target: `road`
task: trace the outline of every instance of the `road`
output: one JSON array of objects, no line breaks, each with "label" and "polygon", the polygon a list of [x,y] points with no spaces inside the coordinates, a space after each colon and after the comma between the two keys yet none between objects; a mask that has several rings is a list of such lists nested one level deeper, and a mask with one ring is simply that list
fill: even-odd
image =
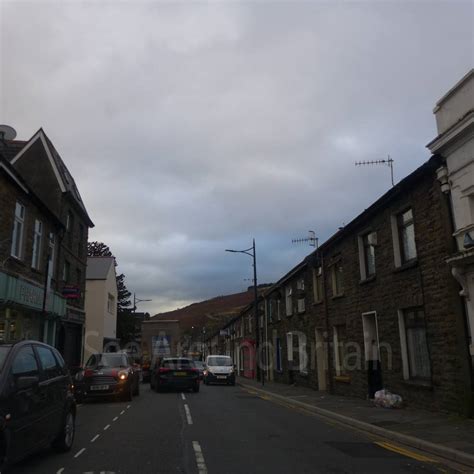
[{"label": "road", "polygon": [[333,473],[442,473],[459,471],[429,458],[418,457],[417,453],[399,448],[390,444],[383,447],[375,443],[381,442],[361,433],[308,413],[277,404],[239,387],[215,386],[202,386],[199,393],[155,393],[146,385],[141,385],[141,395],[128,404],[111,400],[85,403],[79,406],[74,447],[71,452],[59,455],[50,450],[33,456],[13,468],[11,473],[46,474],[92,473],[163,474],[184,473],[188,474]]}]

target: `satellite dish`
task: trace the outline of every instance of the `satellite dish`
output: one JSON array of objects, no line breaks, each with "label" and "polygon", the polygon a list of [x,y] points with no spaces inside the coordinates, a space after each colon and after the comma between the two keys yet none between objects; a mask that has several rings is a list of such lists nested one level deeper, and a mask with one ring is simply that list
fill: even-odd
[{"label": "satellite dish", "polygon": [[0,139],[7,140],[14,140],[17,135],[15,129],[10,126],[6,125],[0,125]]}]

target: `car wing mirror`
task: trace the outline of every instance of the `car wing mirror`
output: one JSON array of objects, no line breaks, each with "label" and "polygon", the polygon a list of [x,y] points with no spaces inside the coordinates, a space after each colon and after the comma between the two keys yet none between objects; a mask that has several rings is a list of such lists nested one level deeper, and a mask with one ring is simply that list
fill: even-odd
[{"label": "car wing mirror", "polygon": [[37,376],[21,376],[17,378],[16,382],[16,386],[18,390],[23,390],[28,389],[33,387],[39,383],[39,377]]}]

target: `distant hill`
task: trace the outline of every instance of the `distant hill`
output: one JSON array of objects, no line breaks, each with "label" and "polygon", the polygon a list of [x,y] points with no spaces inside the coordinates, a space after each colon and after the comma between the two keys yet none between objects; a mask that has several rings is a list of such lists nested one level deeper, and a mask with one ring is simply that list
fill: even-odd
[{"label": "distant hill", "polygon": [[186,307],[175,310],[154,315],[151,319],[159,319],[180,320],[180,327],[182,332],[187,332],[191,330],[192,326],[199,328],[205,327],[208,333],[220,327],[233,317],[237,315],[244,307],[253,302],[254,295],[252,286],[246,292],[216,297],[205,301],[194,303]]}]

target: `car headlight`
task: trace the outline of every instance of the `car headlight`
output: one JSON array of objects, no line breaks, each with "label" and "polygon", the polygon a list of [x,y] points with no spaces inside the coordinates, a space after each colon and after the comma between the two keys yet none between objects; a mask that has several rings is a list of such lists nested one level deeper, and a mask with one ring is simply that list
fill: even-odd
[{"label": "car headlight", "polygon": [[127,379],[128,377],[128,372],[126,371],[120,371],[118,374],[118,376],[119,380],[123,381]]}]

